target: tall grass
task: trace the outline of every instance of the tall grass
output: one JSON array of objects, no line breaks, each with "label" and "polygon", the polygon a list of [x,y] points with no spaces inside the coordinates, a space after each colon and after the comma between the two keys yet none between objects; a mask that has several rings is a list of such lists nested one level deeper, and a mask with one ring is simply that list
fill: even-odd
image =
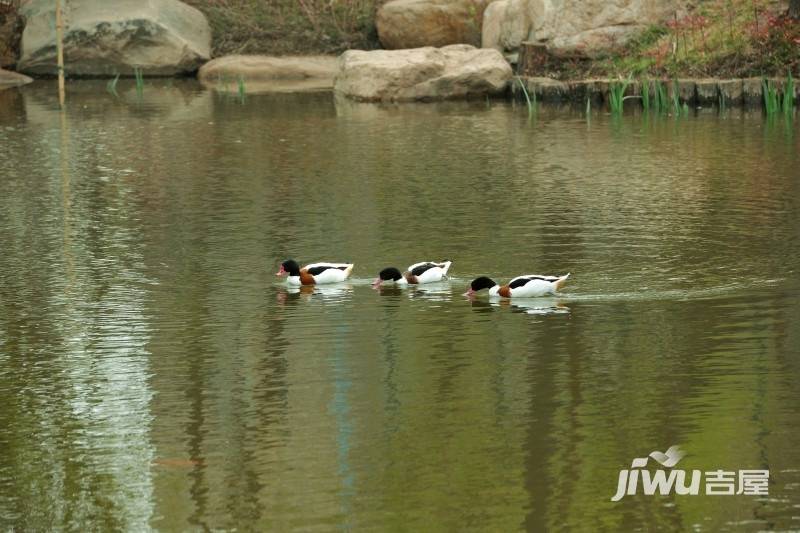
[{"label": "tall grass", "polygon": [[654,85],[654,105],[656,112],[661,112],[666,113],[668,108],[668,104],[667,91],[666,85],[660,80],[655,80]]},{"label": "tall grass", "polygon": [[672,95],[671,93],[673,109],[676,115],[680,115],[681,111],[681,106],[679,90],[679,85],[677,80],[673,80],[672,89]]},{"label": "tall grass", "polygon": [[134,73],[136,86],[136,90],[137,96],[141,98],[143,94],[144,86],[144,82],[142,69],[138,67],[134,67]]},{"label": "tall grass", "polygon": [[762,92],[764,104],[764,108],[767,114],[768,115],[772,115],[778,111],[779,107],[779,97],[778,92],[769,79],[762,79]]},{"label": "tall grass", "polygon": [[618,114],[622,113],[624,104],[625,96],[624,96],[627,89],[631,82],[630,76],[628,79],[612,83],[609,87],[609,102],[612,114]]},{"label": "tall grass", "polygon": [[784,113],[787,117],[791,117],[793,114],[795,94],[795,84],[791,72],[789,72],[785,85],[784,84],[783,99],[782,104]]},{"label": "tall grass", "polygon": [[120,76],[119,72],[113,79],[108,81],[106,85],[106,88],[109,93],[115,96],[119,96],[116,89]]},{"label": "tall grass", "polygon": [[245,81],[243,75],[239,75],[237,82],[238,96],[241,103],[244,103],[246,99],[246,92]]},{"label": "tall grass", "polygon": [[645,112],[649,112],[650,108],[651,101],[650,90],[650,80],[644,80],[641,84],[641,92],[642,102],[643,108]]},{"label": "tall grass", "polygon": [[529,93],[525,84],[520,76],[517,76],[517,80],[526,100],[529,115],[531,115],[535,112],[536,106],[536,93],[534,89],[533,93],[533,100]]}]

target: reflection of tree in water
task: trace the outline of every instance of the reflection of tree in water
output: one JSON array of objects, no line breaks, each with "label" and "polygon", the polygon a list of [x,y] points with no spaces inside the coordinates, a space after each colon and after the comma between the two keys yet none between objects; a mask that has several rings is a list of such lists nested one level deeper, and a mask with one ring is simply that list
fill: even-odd
[{"label": "reflection of tree in water", "polygon": [[[0,132],[16,167],[1,159],[0,290],[2,354],[0,418],[11,452],[1,459],[3,508],[22,502],[50,501],[56,524],[67,507],[119,530],[131,524],[131,513],[153,503],[159,529],[232,527],[238,523],[359,523],[385,520],[402,528],[462,529],[465,522],[509,531],[524,522],[532,531],[599,524],[608,529],[647,528],[653,519],[683,529],[693,524],[756,512],[788,522],[791,509],[709,506],[706,500],[677,500],[673,509],[649,499],[639,513],[627,514],[607,502],[619,469],[650,450],[682,443],[702,468],[732,465],[786,469],[800,462],[794,449],[796,376],[797,307],[786,302],[796,248],[796,186],[787,167],[795,161],[776,131],[744,130],[742,144],[710,135],[703,123],[621,124],[640,129],[619,137],[592,130],[569,133],[569,122],[554,120],[532,130],[501,109],[368,108],[370,116],[330,116],[330,100],[252,98],[253,107],[227,105],[188,90],[152,91],[154,104],[135,111],[128,102],[77,91],[67,113],[73,127],[65,181],[55,143],[53,104],[33,87],[25,89],[24,131]],[[342,293],[276,288],[269,265],[289,255],[417,256],[419,247],[463,249],[457,256],[471,273],[502,249],[505,272],[580,264],[578,292],[600,293],[618,281],[603,265],[673,287],[672,269],[709,281],[757,262],[759,275],[780,278],[773,289],[700,300],[570,301],[568,316],[558,304],[523,305],[414,290],[356,288]],[[735,149],[766,163],[771,171],[761,176],[732,155]],[[97,419],[118,395],[129,411]],[[791,497],[791,473],[783,472],[774,493]],[[430,231],[430,239],[397,239],[398,219],[403,234]],[[128,492],[128,486],[144,487],[152,475],[153,494]],[[630,174],[621,173],[617,148],[623,146]],[[483,186],[491,198],[463,202]],[[129,398],[115,391],[119,381],[133,387]],[[466,247],[486,236],[491,249]],[[697,274],[697,265],[706,261],[718,268]],[[103,438],[85,439],[87,431],[100,428]],[[116,437],[125,444],[104,455]],[[380,134],[390,135],[392,142],[370,142]],[[130,424],[149,433],[131,437]],[[527,311],[556,312],[529,318]]]},{"label": "reflection of tree in water", "polygon": [[19,90],[11,88],[12,89],[0,89],[0,124],[11,125],[25,122],[25,107],[23,97]]}]

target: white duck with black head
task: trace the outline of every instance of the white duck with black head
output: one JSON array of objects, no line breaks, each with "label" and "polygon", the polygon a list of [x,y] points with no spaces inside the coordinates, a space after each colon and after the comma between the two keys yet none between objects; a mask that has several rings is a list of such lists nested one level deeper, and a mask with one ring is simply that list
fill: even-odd
[{"label": "white duck with black head", "polygon": [[281,263],[280,270],[275,274],[278,276],[287,276],[287,284],[296,286],[305,285],[312,285],[338,283],[345,281],[353,271],[354,264],[344,263],[336,263],[320,262],[307,265],[301,268],[297,262],[292,259],[289,259]]},{"label": "white duck with black head", "polygon": [[568,272],[566,275],[560,276],[536,275],[524,275],[513,278],[508,284],[501,286],[491,279],[485,276],[478,277],[471,282],[465,295],[470,297],[484,289],[488,289],[489,295],[507,298],[526,298],[556,295],[558,290],[565,284],[570,275]]},{"label": "white duck with black head", "polygon": [[450,261],[434,262],[427,261],[411,264],[403,274],[396,267],[389,267],[380,271],[379,276],[373,283],[373,287],[378,288],[383,282],[397,285],[420,284],[439,282],[448,279],[448,272],[452,262]]}]

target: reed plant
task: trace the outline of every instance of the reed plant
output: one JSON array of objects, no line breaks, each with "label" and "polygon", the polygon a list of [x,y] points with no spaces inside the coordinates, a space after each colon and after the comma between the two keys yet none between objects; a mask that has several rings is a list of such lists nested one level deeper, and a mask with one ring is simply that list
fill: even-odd
[{"label": "reed plant", "polygon": [[219,95],[225,95],[228,91],[229,80],[227,76],[223,74],[218,74],[217,78],[216,89],[216,93]]},{"label": "reed plant", "polygon": [[246,91],[245,80],[243,75],[239,75],[237,82],[238,96],[241,103],[244,103],[246,98]]},{"label": "reed plant", "polygon": [[656,113],[657,112],[667,113],[668,105],[667,90],[666,85],[660,80],[654,80],[654,89],[653,102]]},{"label": "reed plant", "polygon": [[677,80],[673,80],[672,89],[672,95],[671,93],[673,109],[676,115],[680,115],[681,111],[681,106],[679,90],[679,85]]},{"label": "reed plant", "polygon": [[641,95],[643,108],[645,112],[649,112],[651,103],[650,88],[650,80],[644,80],[641,84]]},{"label": "reed plant", "polygon": [[778,111],[779,107],[779,96],[777,90],[770,80],[766,79],[762,79],[762,92],[764,104],[764,108],[767,115],[772,115]]},{"label": "reed plant", "polygon": [[525,97],[529,114],[530,116],[535,112],[536,106],[536,90],[533,91],[533,99],[530,95],[525,84],[520,76],[517,76],[517,81]]},{"label": "reed plant", "polygon": [[793,114],[795,94],[795,86],[792,74],[789,72],[784,88],[782,104],[784,113],[787,117],[791,117]]},{"label": "reed plant", "polygon": [[116,89],[120,76],[119,72],[113,79],[108,81],[106,85],[106,88],[109,93],[115,96],[119,96]]},{"label": "reed plant", "polygon": [[144,81],[142,69],[138,67],[134,67],[134,72],[137,96],[141,98],[143,94],[144,86]]},{"label": "reed plant", "polygon": [[625,80],[618,81],[613,83],[609,86],[609,102],[612,114],[622,114],[626,91],[631,82],[631,78],[630,77]]}]

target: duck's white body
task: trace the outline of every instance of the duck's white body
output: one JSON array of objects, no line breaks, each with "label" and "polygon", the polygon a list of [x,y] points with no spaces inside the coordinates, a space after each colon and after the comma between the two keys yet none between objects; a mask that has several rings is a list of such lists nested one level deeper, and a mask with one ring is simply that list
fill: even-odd
[{"label": "duck's white body", "polygon": [[354,264],[318,262],[307,265],[300,270],[300,275],[289,275],[287,278],[287,284],[296,286],[305,285],[339,283],[344,281],[351,275]]},{"label": "duck's white body", "polygon": [[452,262],[446,261],[439,263],[426,261],[417,263],[410,265],[404,274],[402,280],[408,283],[412,283],[421,284],[437,282],[447,279],[447,274]]},{"label": "duck's white body", "polygon": [[560,277],[556,276],[536,275],[524,275],[513,278],[508,284],[502,287],[497,286],[490,289],[490,294],[508,297],[538,297],[556,294],[558,289],[565,283],[570,274],[569,273]]},{"label": "duck's white body", "polygon": [[483,276],[472,281],[465,296],[471,296],[483,289],[488,289],[489,296],[508,298],[530,298],[551,295],[555,295],[568,278],[570,274],[562,276],[530,275],[517,276],[504,285],[500,285],[490,278]]},{"label": "duck's white body", "polygon": [[411,284],[415,285],[438,282],[447,279],[447,273],[452,263],[451,261],[435,262],[426,261],[410,265],[405,272],[401,273],[396,267],[388,267],[384,269],[379,273],[379,277],[373,282],[373,287],[377,288],[383,283],[405,286]]}]

